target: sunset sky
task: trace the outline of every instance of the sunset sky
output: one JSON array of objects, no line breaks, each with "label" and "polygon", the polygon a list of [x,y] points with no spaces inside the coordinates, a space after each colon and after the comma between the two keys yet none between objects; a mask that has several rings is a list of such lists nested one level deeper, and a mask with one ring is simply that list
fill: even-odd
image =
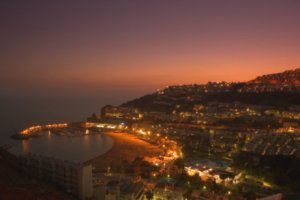
[{"label": "sunset sky", "polygon": [[0,2],[0,85],[1,95],[44,95],[75,94],[84,95],[98,92],[139,95],[173,84],[205,83],[209,81],[242,81],[252,79],[261,74],[278,72],[300,67],[300,0],[260,0],[256,1],[252,0],[209,0],[205,1],[195,0],[188,1],[162,0],[137,1],[129,0],[88,1],[82,0],[25,0],[5,0]]}]

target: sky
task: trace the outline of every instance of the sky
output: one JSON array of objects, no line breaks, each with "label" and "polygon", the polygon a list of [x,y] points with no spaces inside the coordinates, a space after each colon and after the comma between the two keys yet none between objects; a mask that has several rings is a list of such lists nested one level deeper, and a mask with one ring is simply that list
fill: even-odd
[{"label": "sky", "polygon": [[147,1],[133,0],[108,1],[92,0],[35,0],[3,0],[0,4],[0,82],[1,96],[50,96],[69,95],[88,96],[92,98],[95,94],[116,100],[141,95],[169,85],[178,84],[205,83],[209,81],[246,81],[254,78],[259,75],[283,71],[300,67],[300,0],[282,0],[206,0],[151,0]]}]

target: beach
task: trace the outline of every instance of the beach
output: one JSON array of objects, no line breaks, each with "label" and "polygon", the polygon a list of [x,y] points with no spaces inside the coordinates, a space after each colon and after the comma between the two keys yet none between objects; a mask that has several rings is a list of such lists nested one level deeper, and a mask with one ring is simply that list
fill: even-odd
[{"label": "beach", "polygon": [[150,157],[159,155],[163,152],[158,146],[151,144],[138,138],[133,135],[123,132],[117,132],[119,133],[111,132],[106,132],[105,135],[112,138],[114,142],[113,147],[106,153],[88,161],[85,163],[91,164],[97,169],[106,170],[108,166],[112,166],[112,167],[120,165],[122,161],[126,160],[130,162],[134,160],[137,156],[142,157]]}]

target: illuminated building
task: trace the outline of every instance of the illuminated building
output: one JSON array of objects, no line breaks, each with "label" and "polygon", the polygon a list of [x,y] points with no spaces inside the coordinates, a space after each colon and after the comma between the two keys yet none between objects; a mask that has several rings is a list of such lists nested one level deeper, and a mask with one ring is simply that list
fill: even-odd
[{"label": "illuminated building", "polygon": [[142,115],[138,109],[129,107],[113,106],[109,105],[104,107],[101,109],[101,118],[107,119],[111,118],[112,119],[122,119],[133,120],[135,120],[133,121],[142,119]]},{"label": "illuminated building", "polygon": [[121,130],[125,130],[128,129],[129,125],[129,123],[127,121],[119,119],[100,119],[96,122],[89,122],[85,123],[85,126],[88,127],[95,127],[101,129]]}]

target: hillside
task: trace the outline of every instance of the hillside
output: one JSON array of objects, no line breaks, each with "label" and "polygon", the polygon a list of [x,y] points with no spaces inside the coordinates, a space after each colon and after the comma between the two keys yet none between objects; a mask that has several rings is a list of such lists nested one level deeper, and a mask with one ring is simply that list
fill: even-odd
[{"label": "hillside", "polygon": [[260,76],[250,82],[250,83],[263,84],[270,84],[274,85],[279,84],[298,85],[300,85],[300,68],[293,70],[289,70],[279,73],[271,74]]},{"label": "hillside", "polygon": [[300,67],[299,69],[291,70],[280,73],[265,75],[260,76],[253,80],[246,82],[235,83],[217,82],[210,82],[206,84],[182,85],[170,86],[151,94],[126,102],[122,106],[136,107],[143,111],[163,111],[170,112],[175,108],[179,108],[182,110],[191,110],[195,104],[205,104],[212,101],[225,102],[232,102],[237,101],[243,103],[264,105],[284,107],[295,104],[296,105],[300,105]]}]

